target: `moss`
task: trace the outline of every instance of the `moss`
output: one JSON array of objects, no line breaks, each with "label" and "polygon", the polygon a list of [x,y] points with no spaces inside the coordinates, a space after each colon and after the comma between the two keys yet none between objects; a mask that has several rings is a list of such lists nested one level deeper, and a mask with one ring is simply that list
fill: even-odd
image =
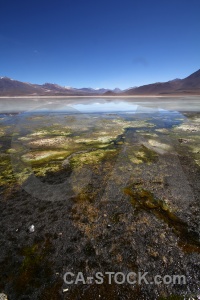
[{"label": "moss", "polygon": [[52,163],[51,162],[41,165],[36,165],[32,166],[32,170],[35,175],[38,176],[45,176],[49,173],[54,173],[58,172],[61,168],[61,165],[55,162],[56,163]]},{"label": "moss", "polygon": [[74,148],[75,146],[72,139],[62,136],[58,136],[54,137],[45,137],[41,139],[36,139],[32,141],[28,142],[27,146],[31,148],[36,148],[36,149],[40,148],[45,149],[49,148],[52,149],[71,149],[72,147]]},{"label": "moss", "polygon": [[70,163],[72,167],[83,166],[81,165],[88,164],[96,164],[105,157],[106,154],[115,152],[115,150],[95,150],[97,151],[92,151],[87,153],[79,154],[78,154],[71,159]]},{"label": "moss", "polygon": [[22,155],[22,161],[26,163],[33,163],[31,164],[38,163],[43,163],[52,160],[62,160],[66,158],[70,153],[69,151],[58,151],[48,150],[46,151],[33,151],[29,152],[26,154]]},{"label": "moss", "polygon": [[48,127],[44,127],[40,129],[39,129],[32,133],[27,136],[31,138],[35,137],[42,136],[40,137],[47,136],[67,136],[71,134],[71,132],[69,128],[61,125],[58,126],[52,125]]},{"label": "moss", "polygon": [[0,186],[6,185],[4,186],[6,186],[12,183],[13,179],[14,179],[12,165],[11,166],[10,155],[8,154],[1,154],[0,157]]},{"label": "moss", "polygon": [[32,246],[28,246],[21,249],[20,254],[25,257],[19,270],[19,273],[15,282],[15,288],[16,292],[20,295],[26,291],[26,289],[37,287],[41,286],[44,282],[48,282],[52,274],[51,268],[51,264],[48,258],[49,253],[52,251],[52,244],[49,237],[46,235],[45,240],[38,243],[34,243]]},{"label": "moss", "polygon": [[2,126],[1,124],[0,131],[0,137],[6,136],[7,134],[7,129],[11,128],[11,126]]},{"label": "moss", "polygon": [[111,221],[115,224],[119,223],[120,219],[120,216],[123,214],[119,213],[114,213],[111,217]]},{"label": "moss", "polygon": [[11,148],[7,150],[6,153],[11,154],[17,153],[17,150],[13,148]]},{"label": "moss", "polygon": [[188,253],[192,252],[196,252],[200,253],[200,243],[198,238],[198,234],[194,232],[191,233],[188,226],[186,222],[182,221],[176,214],[171,211],[168,205],[164,201],[154,198],[154,195],[150,192],[146,190],[127,187],[124,189],[124,193],[130,196],[130,202],[134,207],[137,211],[140,210],[144,210],[151,213],[159,219],[165,222],[168,226],[172,228],[174,232],[179,238],[179,245],[182,249],[184,251]]},{"label": "moss", "polygon": [[171,150],[171,146],[167,144],[162,143],[159,141],[155,139],[150,139],[149,141],[148,139],[148,144],[155,149],[155,151],[161,154],[165,154],[164,153],[169,151]]},{"label": "moss", "polygon": [[134,150],[129,151],[129,158],[132,163],[137,164],[145,163],[150,164],[157,161],[158,159],[158,154],[152,150],[143,145],[139,146],[141,147],[135,147]]}]

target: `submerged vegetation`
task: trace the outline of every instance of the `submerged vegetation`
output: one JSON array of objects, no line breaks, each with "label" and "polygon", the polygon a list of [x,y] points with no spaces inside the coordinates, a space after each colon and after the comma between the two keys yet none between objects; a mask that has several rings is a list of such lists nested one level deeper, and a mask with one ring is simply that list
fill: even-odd
[{"label": "submerged vegetation", "polygon": [[[12,289],[13,299],[23,294],[28,297],[35,287],[38,291],[33,299],[60,299],[62,295],[63,282],[62,278],[64,270],[83,271],[87,276],[104,269],[124,272],[146,270],[153,275],[156,271],[161,274],[193,272],[193,276],[197,279],[199,272],[195,262],[199,259],[200,248],[199,235],[199,184],[198,177],[200,165],[199,133],[200,129],[200,119],[198,114],[190,116],[171,115],[163,117],[155,114],[151,115],[142,114],[114,114],[68,115],[30,114],[19,118],[18,122],[10,117],[1,118],[0,143],[0,190],[2,198],[2,228],[8,227],[9,248],[14,258],[9,261],[10,252],[2,251],[1,265],[5,268],[6,276],[0,277],[2,289]],[[135,299],[141,299],[152,293],[152,299],[187,299],[187,295],[197,295],[198,280],[189,279],[188,287],[140,286],[123,287],[128,296],[135,294]],[[80,299],[88,294],[88,300],[95,296],[104,295],[104,286],[97,288],[93,285],[88,289],[70,287],[66,299]],[[54,201],[50,202],[50,198],[41,201],[26,188],[34,176],[40,184],[32,190],[41,189],[41,193],[48,191]],[[108,287],[110,295],[120,294],[122,287],[112,285]],[[27,233],[27,227],[36,222],[36,235]]]},{"label": "submerged vegetation", "polygon": [[131,197],[131,203],[137,211],[139,210],[143,210],[153,214],[153,215],[167,223],[167,225],[171,227],[176,235],[179,237],[179,244],[182,249],[187,252],[196,252],[200,253],[200,243],[198,233],[190,232],[187,223],[182,220],[174,213],[173,213],[165,202],[155,198],[151,192],[144,190],[140,190],[128,188],[123,189],[125,193]]}]

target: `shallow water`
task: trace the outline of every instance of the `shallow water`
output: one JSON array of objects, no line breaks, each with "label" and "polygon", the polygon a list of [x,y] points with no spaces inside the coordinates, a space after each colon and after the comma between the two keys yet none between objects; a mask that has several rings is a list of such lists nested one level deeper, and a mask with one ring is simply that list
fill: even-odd
[{"label": "shallow water", "polygon": [[131,110],[135,111],[136,110],[144,109],[147,111],[153,109],[153,110],[164,109],[174,111],[191,111],[196,112],[200,110],[200,99],[197,95],[192,97],[168,97],[155,97],[157,98],[149,97],[139,97],[141,98],[133,97],[125,97],[127,98],[119,97],[112,97],[108,98],[104,97],[89,97],[57,98],[23,98],[0,98],[0,113],[15,113],[27,111],[42,110],[48,110],[49,106],[56,111],[62,111],[69,108],[67,107],[69,106],[81,112],[98,112],[102,111],[107,112],[125,111],[129,112]]},{"label": "shallow water", "polygon": [[[200,206],[199,202],[200,186],[200,99],[196,97],[179,97],[175,98],[94,98],[0,99],[0,216],[0,267],[4,270],[0,274],[0,292],[4,291],[11,300],[29,298],[34,299],[148,299],[198,299],[200,282]],[[148,271],[150,276],[159,275],[179,274],[187,277],[187,285],[124,285],[110,284],[64,285],[63,276],[66,271],[82,272],[87,276],[92,276],[99,271],[129,272]],[[28,229],[34,223],[35,233],[29,233]],[[65,295],[62,291],[63,287],[69,289]]]}]

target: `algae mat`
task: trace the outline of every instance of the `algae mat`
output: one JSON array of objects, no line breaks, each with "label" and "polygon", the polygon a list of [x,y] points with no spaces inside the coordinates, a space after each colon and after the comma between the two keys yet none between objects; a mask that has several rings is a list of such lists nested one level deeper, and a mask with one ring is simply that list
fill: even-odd
[{"label": "algae mat", "polygon": [[[1,214],[0,223],[0,292],[5,293],[9,299],[199,299],[200,295],[200,219],[200,99],[194,98],[165,99],[89,99],[85,98],[40,100],[41,99],[1,99],[2,111],[0,118],[0,210]],[[183,275],[186,279],[186,284],[126,284],[105,281],[99,285],[94,282],[67,285],[62,278],[66,272],[83,273],[85,277],[94,277],[97,272],[110,272],[132,273],[147,272],[149,281],[156,276]],[[34,232],[29,231],[30,225],[34,225]]]}]

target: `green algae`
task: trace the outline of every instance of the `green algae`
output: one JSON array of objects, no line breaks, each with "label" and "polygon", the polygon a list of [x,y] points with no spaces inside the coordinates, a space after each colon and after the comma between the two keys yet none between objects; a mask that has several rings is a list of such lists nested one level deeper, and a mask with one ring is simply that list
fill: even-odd
[{"label": "green algae", "polygon": [[39,148],[46,149],[66,149],[75,148],[75,146],[72,139],[62,136],[57,136],[55,137],[45,137],[41,139],[36,139],[27,143],[27,146],[32,149],[41,149]]},{"label": "green algae", "polygon": [[20,250],[20,254],[24,257],[15,283],[15,289],[18,295],[25,291],[25,290],[30,288],[39,287],[42,285],[41,278],[44,282],[48,282],[52,275],[52,264],[49,259],[49,255],[53,250],[52,243],[49,236],[46,236],[44,240],[39,242],[35,242],[32,246],[28,246],[24,247]]},{"label": "green algae", "polygon": [[149,122],[147,121],[149,120],[135,120],[129,121],[116,119],[115,121],[114,119],[114,123],[118,124],[119,125],[123,126],[123,128],[129,128],[127,127],[136,128],[143,128],[143,127],[147,128],[151,128],[155,127],[155,125]]},{"label": "green algae", "polygon": [[11,127],[12,126],[2,126],[1,124],[0,131],[0,137],[6,136],[7,135],[11,133],[8,131]]},{"label": "green algae", "polygon": [[1,153],[0,156],[0,186],[6,185],[4,186],[6,186],[10,184],[13,180],[14,176],[13,175],[13,171],[10,159],[10,155],[9,154]]},{"label": "green algae", "polygon": [[171,151],[172,149],[170,145],[163,143],[162,144],[159,140],[155,139],[149,139],[147,143],[145,144],[154,151],[158,153],[159,154],[164,154]]},{"label": "green algae", "polygon": [[111,217],[111,222],[115,224],[119,223],[120,221],[120,216],[123,214],[121,213],[118,212],[114,213]]},{"label": "green algae", "polygon": [[129,152],[129,158],[132,163],[137,164],[145,163],[150,164],[155,162],[158,160],[158,156],[157,153],[152,150],[148,148],[144,145],[140,145],[142,146],[136,146],[132,149]]},{"label": "green algae", "polygon": [[63,160],[72,152],[66,151],[57,151],[50,150],[46,151],[33,151],[29,152],[26,154],[22,155],[21,159],[22,159],[23,162],[28,163],[36,164],[40,163],[41,164],[49,161],[50,160]]},{"label": "green algae", "polygon": [[88,164],[96,164],[102,160],[105,156],[107,154],[111,154],[116,151],[114,150],[98,150],[89,152],[86,153],[78,154],[71,159],[70,163],[72,167],[83,166],[81,165]]},{"label": "green algae", "polygon": [[151,213],[159,219],[165,222],[168,226],[172,228],[174,232],[179,238],[179,245],[182,249],[184,251],[188,253],[192,252],[196,252],[200,253],[200,242],[198,236],[195,232],[190,231],[187,223],[182,220],[174,213],[170,209],[168,205],[164,201],[154,198],[154,196],[151,192],[146,190],[127,187],[128,188],[124,188],[124,193],[130,197],[130,202],[134,208],[138,211],[143,210],[149,213]]}]

